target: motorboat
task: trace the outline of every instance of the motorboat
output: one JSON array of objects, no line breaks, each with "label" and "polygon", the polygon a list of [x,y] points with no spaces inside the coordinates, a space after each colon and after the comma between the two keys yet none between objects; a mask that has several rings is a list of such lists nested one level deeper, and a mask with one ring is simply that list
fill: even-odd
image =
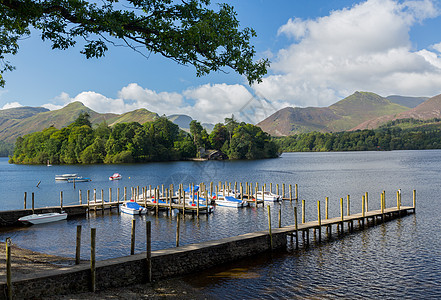
[{"label": "motorboat", "polygon": [[79,175],[75,174],[63,174],[61,175],[55,175],[55,180],[60,181],[68,181],[70,179],[75,178]]},{"label": "motorboat", "polygon": [[216,206],[230,207],[237,208],[248,206],[248,202],[238,199],[232,196],[214,195],[212,197],[215,202]]},{"label": "motorboat", "polygon": [[91,179],[87,177],[77,176],[78,177],[68,178],[68,180],[66,181],[71,182],[87,182],[91,181]]},{"label": "motorboat", "polygon": [[140,206],[137,202],[127,201],[120,205],[120,210],[124,213],[132,215],[137,215],[146,214],[147,212],[147,208]]},{"label": "motorboat", "polygon": [[118,173],[114,173],[113,175],[109,177],[109,180],[118,180],[122,179],[122,175]]},{"label": "motorboat", "polygon": [[67,219],[67,213],[64,212],[58,213],[55,212],[53,213],[33,214],[22,217],[17,220],[26,224],[39,224],[53,222]]},{"label": "motorboat", "polygon": [[225,192],[224,189],[219,189],[218,194],[219,195],[228,196],[232,196],[236,198],[237,199],[239,199],[241,195],[240,192],[240,191],[232,189],[225,189]]},{"label": "motorboat", "polygon": [[253,194],[253,197],[258,200],[270,201],[275,202],[281,200],[281,196],[277,194],[275,194],[269,191],[265,191],[263,194],[262,191],[258,191],[257,193]]}]

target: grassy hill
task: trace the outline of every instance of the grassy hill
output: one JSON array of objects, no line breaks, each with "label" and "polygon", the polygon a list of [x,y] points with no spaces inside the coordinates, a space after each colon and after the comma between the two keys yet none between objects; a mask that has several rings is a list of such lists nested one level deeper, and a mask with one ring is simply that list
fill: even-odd
[{"label": "grassy hill", "polygon": [[398,114],[390,114],[368,120],[358,125],[351,129],[352,130],[374,129],[379,127],[391,121],[403,119],[428,120],[439,118],[441,118],[441,95],[437,95],[420,104],[414,108]]},{"label": "grassy hill", "polygon": [[355,92],[355,93],[336,103],[328,107],[318,108],[320,107],[294,108],[290,107],[280,110],[258,124],[263,130],[274,136],[283,136],[314,131],[325,132],[333,132],[349,130],[362,122],[385,115],[393,114],[397,114],[408,110],[409,108],[392,102],[389,100],[376,94],[367,92]]}]

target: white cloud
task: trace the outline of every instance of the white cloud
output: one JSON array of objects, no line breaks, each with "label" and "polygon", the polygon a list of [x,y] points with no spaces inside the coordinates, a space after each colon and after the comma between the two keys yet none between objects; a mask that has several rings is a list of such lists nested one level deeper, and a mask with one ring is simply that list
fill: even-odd
[{"label": "white cloud", "polygon": [[114,112],[119,114],[141,108],[145,108],[160,115],[182,114],[186,114],[203,123],[214,123],[223,122],[225,117],[230,117],[233,113],[237,119],[249,122],[251,118],[255,122],[261,121],[262,119],[275,111],[274,107],[268,105],[259,104],[260,100],[254,98],[252,94],[242,85],[214,84],[208,84],[197,87],[187,89],[180,93],[158,92],[142,87],[135,83],[131,83],[120,90],[117,98],[110,98],[98,93],[91,91],[83,92],[72,98],[64,92],[53,100],[59,104],[45,104],[44,107],[51,109],[58,109],[72,102],[79,101],[88,107],[98,112],[103,113]]},{"label": "white cloud", "polygon": [[6,103],[2,108],[3,109],[7,109],[19,107],[20,107],[24,106],[17,102],[8,102],[10,103]]},{"label": "white cloud", "polygon": [[[291,19],[279,29],[279,34],[296,39],[290,46],[279,51],[272,65],[273,74],[265,78],[262,84],[256,85],[254,89],[274,101],[289,101],[292,105],[307,106],[327,106],[358,90],[375,92],[381,95],[398,94],[406,95],[431,96],[439,93],[441,84],[441,61],[438,54],[426,49],[413,51],[409,33],[411,26],[428,18],[440,15],[432,1],[408,1],[401,3],[390,0],[368,0],[352,7],[332,12],[327,16],[311,20]],[[440,52],[441,47],[437,44],[431,47]]]}]

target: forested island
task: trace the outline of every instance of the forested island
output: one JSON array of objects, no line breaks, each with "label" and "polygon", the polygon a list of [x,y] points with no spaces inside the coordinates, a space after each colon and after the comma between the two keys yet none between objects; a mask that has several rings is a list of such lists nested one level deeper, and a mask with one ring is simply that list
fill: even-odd
[{"label": "forested island", "polygon": [[250,159],[271,158],[279,156],[278,147],[268,134],[264,132],[258,127],[251,124],[237,122],[234,117],[225,119],[225,124],[217,123],[209,135],[199,122],[193,120],[190,124],[190,133],[185,132],[165,117],[160,117],[151,122],[140,124],[138,122],[120,123],[110,126],[103,122],[96,126],[92,126],[87,113],[81,113],[73,123],[66,127],[59,129],[52,126],[41,131],[28,134],[17,139],[13,154],[9,159],[9,163],[22,164],[80,164],[105,163],[124,163],[162,161],[183,160],[197,157],[202,149],[210,149],[219,150],[230,159]]},{"label": "forested island", "polygon": [[424,120],[408,119],[398,119],[400,120],[391,121],[377,129],[371,130],[362,130],[331,133],[310,132],[286,137],[274,138],[275,142],[279,145],[281,152],[315,152],[338,151],[367,151],[382,150],[386,151],[393,150],[412,150],[435,149],[441,149],[441,119]]}]

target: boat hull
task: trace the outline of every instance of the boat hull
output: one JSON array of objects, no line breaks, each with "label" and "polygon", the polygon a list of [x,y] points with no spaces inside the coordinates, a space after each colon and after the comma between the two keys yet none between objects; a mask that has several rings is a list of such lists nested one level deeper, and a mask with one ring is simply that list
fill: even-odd
[{"label": "boat hull", "polygon": [[146,208],[136,209],[131,208],[127,207],[124,205],[120,205],[120,209],[122,213],[133,215],[142,215],[147,213],[147,209]]},{"label": "boat hull", "polygon": [[44,214],[34,214],[22,217],[17,220],[19,221],[28,224],[40,224],[59,221],[67,219],[67,213],[48,213]]}]

